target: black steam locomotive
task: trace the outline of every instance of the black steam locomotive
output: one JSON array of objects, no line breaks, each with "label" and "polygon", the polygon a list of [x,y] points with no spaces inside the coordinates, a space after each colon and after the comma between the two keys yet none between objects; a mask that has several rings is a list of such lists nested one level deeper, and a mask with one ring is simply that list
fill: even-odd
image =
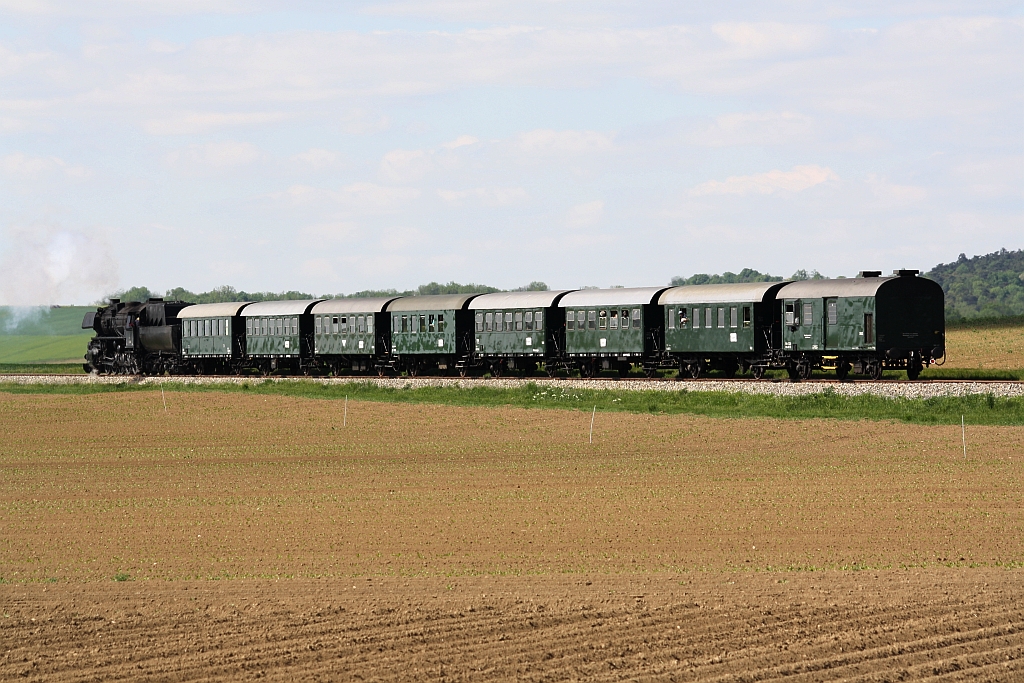
[{"label": "black steam locomotive", "polygon": [[118,299],[111,299],[109,305],[85,315],[81,328],[94,330],[96,334],[87,347],[84,366],[85,371],[105,374],[138,375],[157,375],[177,372],[180,364],[181,326],[177,318],[178,313],[191,304],[179,301],[165,301],[155,298],[144,302],[122,302]]}]

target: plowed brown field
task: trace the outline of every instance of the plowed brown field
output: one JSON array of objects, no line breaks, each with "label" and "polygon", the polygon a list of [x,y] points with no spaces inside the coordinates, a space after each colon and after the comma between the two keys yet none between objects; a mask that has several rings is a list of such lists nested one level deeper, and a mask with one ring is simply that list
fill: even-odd
[{"label": "plowed brown field", "polygon": [[874,422],[725,420],[686,416],[598,414],[592,444],[588,444],[589,413],[351,403],[345,427],[340,402],[211,393],[171,393],[143,393],[76,396],[0,396],[0,679],[94,680],[106,678],[458,679],[462,678],[734,680],[928,677],[1010,679],[1020,675],[1024,634],[1020,565],[1024,561],[1023,428],[970,428],[967,460],[962,457],[959,427],[928,427]]}]

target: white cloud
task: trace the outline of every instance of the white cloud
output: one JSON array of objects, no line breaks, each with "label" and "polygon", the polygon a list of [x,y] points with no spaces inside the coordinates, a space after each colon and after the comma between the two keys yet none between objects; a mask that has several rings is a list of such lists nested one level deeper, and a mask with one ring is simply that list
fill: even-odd
[{"label": "white cloud", "polygon": [[571,208],[568,213],[566,219],[566,224],[570,227],[575,228],[579,228],[593,225],[600,221],[604,213],[604,201],[600,200],[597,200],[577,205]]},{"label": "white cloud", "polygon": [[713,33],[744,57],[763,57],[779,53],[788,53],[804,51],[819,47],[822,43],[827,33],[821,26],[766,22],[764,23],[717,23],[712,28]]},{"label": "white cloud", "polygon": [[300,231],[306,245],[317,245],[325,243],[336,243],[345,241],[357,234],[359,228],[356,223],[345,221],[337,221],[313,224],[305,227]]},{"label": "white cloud", "polygon": [[24,179],[50,172],[58,171],[69,177],[79,179],[87,177],[91,172],[84,166],[70,164],[58,157],[53,156],[47,157],[33,156],[20,152],[16,152],[0,157],[0,173],[11,177]]},{"label": "white cloud", "polygon": [[309,150],[292,156],[290,160],[299,162],[312,168],[318,170],[330,167],[338,163],[340,156],[336,153],[325,149],[317,148],[310,148]]},{"label": "white cloud", "polygon": [[611,151],[614,146],[611,136],[594,131],[587,131],[539,129],[519,134],[515,147],[522,153],[533,155],[568,154],[584,154]]},{"label": "white cloud", "polygon": [[724,181],[713,180],[696,186],[689,191],[694,196],[724,194],[747,195],[754,194],[763,195],[772,194],[780,191],[793,193],[802,191],[829,181],[838,181],[839,177],[829,168],[812,165],[795,167],[790,171],[775,170],[760,174],[741,176],[730,176]]},{"label": "white cloud", "polygon": [[412,150],[396,149],[385,154],[380,165],[381,175],[387,179],[398,182],[405,182],[419,179],[431,168],[432,164],[427,152],[423,150]]},{"label": "white cloud", "polygon": [[401,205],[418,198],[422,192],[418,189],[412,188],[389,187],[366,182],[360,182],[343,187],[337,195],[338,201],[351,207],[370,212],[393,211]]},{"label": "white cloud", "polygon": [[928,197],[928,189],[922,186],[902,185],[889,182],[886,178],[872,174],[867,177],[866,182],[872,194],[880,201],[887,204],[907,204],[920,202]]},{"label": "white cloud", "polygon": [[809,116],[792,112],[757,112],[753,113],[734,113],[718,116],[713,124],[688,137],[688,142],[695,145],[716,147],[723,146],[756,145],[776,145],[798,141],[806,141],[810,136],[810,131],[813,121]]},{"label": "white cloud", "polygon": [[263,154],[256,146],[247,142],[225,141],[223,142],[213,142],[200,145],[191,145],[184,149],[168,153],[165,158],[170,165],[205,166],[220,169],[249,164],[262,158]]},{"label": "white cloud", "polygon": [[254,125],[279,122],[286,118],[286,114],[275,112],[228,113],[208,113],[188,112],[165,118],[147,120],[143,126],[146,132],[156,135],[187,135],[205,132],[215,128],[233,126]]},{"label": "white cloud", "polygon": [[497,207],[508,206],[519,203],[527,199],[528,195],[525,189],[520,187],[480,187],[464,190],[455,191],[449,190],[438,190],[438,194],[445,202],[459,207],[469,201],[488,207]]},{"label": "white cloud", "polygon": [[480,141],[475,137],[468,135],[462,135],[455,139],[441,145],[443,148],[450,149],[454,149],[465,146],[477,144]]}]

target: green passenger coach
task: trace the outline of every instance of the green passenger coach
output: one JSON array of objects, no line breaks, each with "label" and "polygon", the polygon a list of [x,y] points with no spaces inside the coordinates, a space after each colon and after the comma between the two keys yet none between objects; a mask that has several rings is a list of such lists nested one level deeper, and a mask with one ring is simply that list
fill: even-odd
[{"label": "green passenger coach", "polygon": [[519,371],[528,374],[535,372],[541,363],[545,364],[549,374],[555,374],[555,361],[565,349],[564,309],[558,308],[557,303],[569,291],[528,291],[524,292],[499,292],[476,296],[468,306],[473,313],[474,333],[474,345],[472,357],[472,369],[488,369],[496,378],[508,371]]},{"label": "green passenger coach", "polygon": [[339,374],[347,371],[364,372],[375,370],[382,374],[386,365],[379,359],[390,354],[391,338],[388,312],[384,309],[398,297],[379,298],[351,298],[331,299],[315,304],[311,310],[314,323],[314,347],[320,369]]},{"label": "green passenger coach", "polygon": [[469,302],[479,294],[459,294],[455,295],[430,295],[399,298],[388,304],[386,310],[390,317],[392,344],[392,355],[389,361],[389,368],[396,371],[405,370],[412,376],[434,369],[449,372],[466,367],[473,349],[473,324],[472,313],[467,308]]},{"label": "green passenger coach", "polygon": [[794,377],[807,378],[815,368],[832,369],[841,380],[852,370],[875,379],[881,378],[883,369],[906,369],[909,379],[916,379],[925,366],[944,356],[944,293],[939,283],[917,276],[917,270],[898,270],[890,277],[881,277],[879,271],[863,271],[857,278],[812,280],[791,283],[780,289],[776,294],[782,317],[780,360]]},{"label": "green passenger coach", "polygon": [[765,364],[757,362],[773,348],[779,316],[775,295],[786,283],[782,282],[678,286],[664,291],[658,299],[664,308],[665,324],[665,351],[674,361],[680,372],[696,379],[709,370],[718,370],[730,377],[751,367],[756,378],[764,377]]},{"label": "green passenger coach", "polygon": [[245,354],[245,324],[241,312],[250,302],[223,303],[191,305],[181,310],[177,316],[182,325],[182,370],[199,374],[215,372],[240,372]]},{"label": "green passenger coach", "polygon": [[296,372],[306,370],[314,361],[314,330],[312,317],[309,313],[311,308],[322,300],[290,300],[262,302],[251,304],[242,310],[246,328],[246,349],[251,365],[264,373],[280,369]]},{"label": "green passenger coach", "polygon": [[589,377],[603,370],[618,370],[620,374],[627,374],[634,364],[643,365],[646,374],[653,376],[660,364],[664,343],[664,331],[661,307],[656,304],[658,297],[668,287],[650,287],[646,288],[621,288],[580,290],[566,293],[557,304],[565,311],[566,360],[563,364],[568,372],[578,368],[582,376]]}]

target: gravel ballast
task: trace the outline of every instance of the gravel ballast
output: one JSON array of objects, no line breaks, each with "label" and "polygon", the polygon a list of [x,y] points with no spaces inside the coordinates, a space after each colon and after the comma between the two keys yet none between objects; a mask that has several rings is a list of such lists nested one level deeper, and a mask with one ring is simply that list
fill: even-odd
[{"label": "gravel ballast", "polygon": [[90,384],[157,386],[162,384],[204,386],[247,383],[253,385],[268,382],[308,382],[332,385],[360,383],[389,388],[451,387],[462,388],[484,387],[501,389],[521,387],[528,382],[546,388],[633,391],[658,391],[725,392],[788,396],[808,395],[830,391],[843,396],[873,395],[891,398],[923,399],[927,398],[991,394],[1000,397],[1024,397],[1024,382],[932,381],[902,382],[871,382],[867,381],[835,382],[745,381],[692,380],[676,381],[566,379],[531,378],[473,379],[429,377],[421,378],[269,378],[239,377],[156,377],[128,378],[119,376],[73,375],[0,375],[0,383],[13,384],[59,385]]}]

